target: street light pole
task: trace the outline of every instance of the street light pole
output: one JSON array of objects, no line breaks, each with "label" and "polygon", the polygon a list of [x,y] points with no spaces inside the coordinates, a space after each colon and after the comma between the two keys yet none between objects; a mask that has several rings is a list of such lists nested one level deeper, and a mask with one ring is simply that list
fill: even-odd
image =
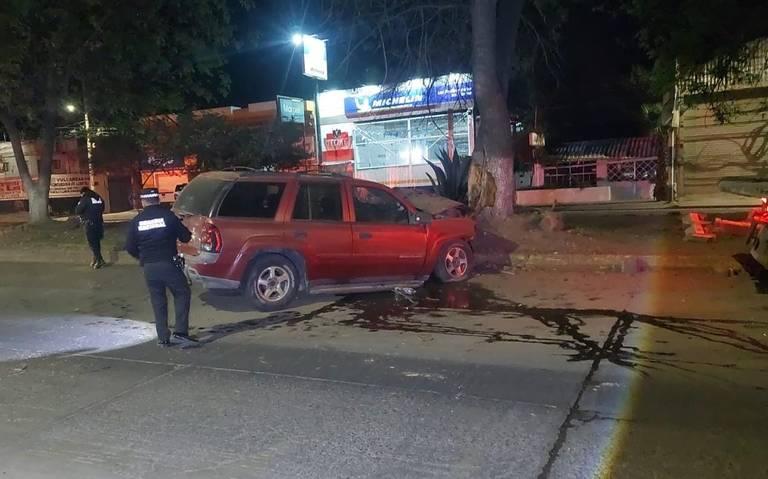
[{"label": "street light pole", "polygon": [[[307,35],[299,33],[295,33],[292,37],[292,41],[295,47],[303,45],[304,51],[302,56],[304,65],[304,75],[314,79],[314,113],[315,145],[318,168],[322,165],[323,159],[323,140],[321,136],[319,101],[319,80],[327,80],[327,62],[325,40],[321,40],[313,35]],[[310,44],[315,46],[310,48]],[[311,65],[306,64],[311,61]]]},{"label": "street light pole", "polygon": [[85,79],[82,82],[82,96],[84,120],[84,125],[86,141],[86,149],[89,178],[89,187],[94,190],[95,187],[95,169],[93,161],[93,147],[91,135],[89,111],[87,100]]},{"label": "street light pole", "polygon": [[89,181],[90,188],[93,189],[95,186],[95,170],[92,153],[93,147],[91,139],[90,126],[90,121],[88,111],[84,101],[84,125],[86,141],[86,150],[88,167]]},{"label": "street light pole", "polygon": [[[83,102],[83,123],[86,142],[86,154],[88,167],[89,181],[89,185],[92,190],[95,186],[95,170],[93,160],[93,145],[91,139],[90,119],[86,102],[85,95],[83,95],[82,104]],[[73,113],[77,111],[77,107],[72,103],[70,103],[65,106],[66,112]]]},{"label": "street light pole", "polygon": [[315,147],[318,164],[318,168],[322,165],[323,157],[322,151],[323,140],[321,136],[320,118],[319,103],[319,80],[315,78],[314,105],[314,110],[315,120],[314,124],[315,128],[316,143]]}]

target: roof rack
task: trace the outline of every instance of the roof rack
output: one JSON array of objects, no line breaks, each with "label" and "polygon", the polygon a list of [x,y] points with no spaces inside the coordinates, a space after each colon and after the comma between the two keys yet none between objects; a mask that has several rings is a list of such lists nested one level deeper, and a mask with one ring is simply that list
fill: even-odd
[{"label": "roof rack", "polygon": [[344,175],[340,173],[334,172],[324,172],[319,171],[315,172],[299,172],[299,174],[309,176],[315,176],[336,177],[347,177],[347,175]]},{"label": "roof rack", "polygon": [[227,167],[220,170],[221,171],[230,171],[234,172],[241,171],[254,172],[258,172],[260,171],[256,169],[251,167],[239,166],[233,166],[231,167]]}]

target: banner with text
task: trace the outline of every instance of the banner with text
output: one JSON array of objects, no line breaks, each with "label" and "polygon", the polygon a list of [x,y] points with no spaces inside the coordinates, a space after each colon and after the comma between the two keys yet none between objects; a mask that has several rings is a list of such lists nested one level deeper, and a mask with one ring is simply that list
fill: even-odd
[{"label": "banner with text", "polygon": [[[80,194],[80,189],[85,186],[89,186],[89,178],[88,174],[53,174],[51,177],[50,198],[77,198]],[[20,177],[12,177],[4,178],[0,177],[0,201],[4,201],[23,200],[27,199],[22,182]]]}]

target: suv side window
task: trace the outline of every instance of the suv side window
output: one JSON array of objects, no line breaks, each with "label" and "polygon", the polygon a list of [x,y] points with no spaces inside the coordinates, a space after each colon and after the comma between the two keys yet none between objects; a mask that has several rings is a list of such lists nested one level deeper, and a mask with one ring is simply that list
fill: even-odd
[{"label": "suv side window", "polygon": [[300,186],[293,212],[293,220],[300,220],[329,221],[342,221],[343,217],[342,209],[341,190],[340,184],[336,183],[303,183]]},{"label": "suv side window", "polygon": [[383,190],[374,188],[360,187],[354,187],[353,194],[356,222],[361,223],[384,223],[405,224],[409,224],[409,213],[407,208],[395,197]]},{"label": "suv side window", "polygon": [[274,219],[285,187],[285,183],[274,183],[241,181],[234,184],[219,208],[218,216],[226,217]]}]

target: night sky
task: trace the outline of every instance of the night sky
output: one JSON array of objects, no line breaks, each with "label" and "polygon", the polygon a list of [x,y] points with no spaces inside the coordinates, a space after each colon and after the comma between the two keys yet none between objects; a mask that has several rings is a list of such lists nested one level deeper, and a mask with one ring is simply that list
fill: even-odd
[{"label": "night sky", "polygon": [[[650,100],[642,87],[632,81],[632,69],[648,62],[636,41],[637,27],[629,19],[587,8],[578,8],[571,12],[561,32],[557,63],[553,68],[540,68],[536,75],[537,103],[540,119],[554,141],[563,141],[644,135],[649,127],[642,113],[642,105]],[[315,82],[303,76],[301,52],[289,42],[293,32],[319,33],[323,38],[331,38],[333,33],[313,23],[314,14],[310,12],[305,16],[299,2],[268,0],[238,18],[238,47],[230,53],[227,69],[232,81],[230,95],[208,106],[234,105],[243,106],[252,102],[272,100],[279,94],[311,99]],[[321,89],[358,86],[360,82],[349,81],[334,74],[334,66],[339,61],[333,43],[329,42],[329,61],[330,81],[321,83]],[[360,59],[373,64],[378,60],[374,58]],[[531,88],[523,83],[517,88]]]},{"label": "night sky", "polygon": [[[240,16],[237,22],[238,46],[230,56],[226,69],[231,78],[230,95],[219,104],[243,106],[249,103],[272,100],[278,95],[282,95],[311,98],[314,91],[314,81],[303,76],[301,48],[295,48],[291,42],[291,35],[296,32],[328,34],[319,30],[319,25],[313,24],[313,12],[304,12],[300,1],[282,0],[284,1],[266,0],[258,2],[258,6]],[[329,51],[329,64],[333,65],[333,51]],[[331,87],[322,84],[321,89]]]}]

